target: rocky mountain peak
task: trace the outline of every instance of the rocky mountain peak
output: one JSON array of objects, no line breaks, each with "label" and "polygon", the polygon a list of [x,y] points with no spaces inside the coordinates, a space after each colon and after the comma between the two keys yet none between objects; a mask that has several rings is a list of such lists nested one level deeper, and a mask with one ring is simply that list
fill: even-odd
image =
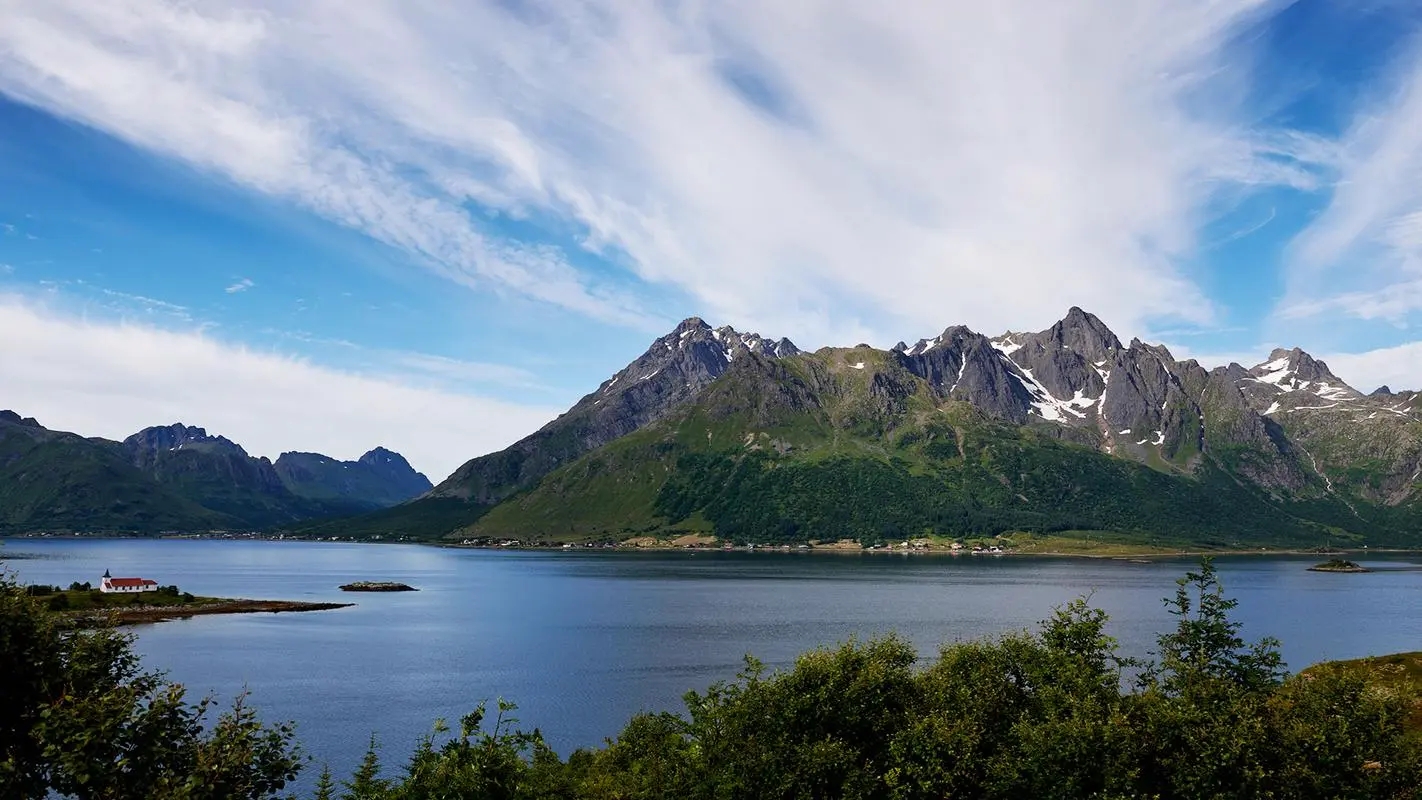
[{"label": "rocky mountain peak", "polygon": [[17,413],[11,410],[0,410],[0,421],[32,428],[41,428],[43,427],[34,417],[22,417]]},{"label": "rocky mountain peak", "polygon": [[1304,391],[1328,400],[1344,400],[1362,395],[1333,374],[1325,362],[1316,359],[1300,348],[1287,349],[1277,348],[1271,352],[1268,360],[1251,368],[1248,372],[1254,381],[1273,387],[1283,393]]},{"label": "rocky mountain peak", "polygon": [[963,342],[972,338],[986,338],[962,325],[955,325],[947,328],[933,339],[920,339],[911,347],[902,342],[893,349],[908,356],[920,356],[932,349],[945,346],[951,346],[960,347]]},{"label": "rocky mountain peak", "polygon": [[1147,353],[1164,362],[1174,362],[1175,360],[1168,348],[1163,345],[1146,343],[1138,338],[1133,338],[1127,350],[1136,351]]},{"label": "rocky mountain peak", "polygon": [[639,383],[650,381],[659,383],[674,380],[685,387],[697,390],[722,374],[730,363],[739,355],[749,352],[769,359],[797,355],[800,351],[787,337],[777,340],[754,333],[743,333],[730,326],[713,328],[699,317],[689,317],[669,333],[657,339],[645,353],[603,384],[597,395],[624,393]]},{"label": "rocky mountain peak", "polygon": [[175,450],[190,444],[206,444],[245,453],[240,446],[221,436],[211,436],[201,427],[185,425],[179,422],[166,426],[158,426],[146,428],[126,438],[123,443],[127,450],[154,452],[161,450]]},{"label": "rocky mountain peak", "polygon": [[1095,315],[1073,305],[1066,316],[1046,331],[1036,336],[1057,346],[1078,352],[1092,362],[1104,360],[1123,346],[1111,329]]},{"label": "rocky mountain peak", "polygon": [[1369,396],[1379,397],[1380,396],[1389,396],[1394,394],[1388,385],[1385,384],[1380,386],[1371,392]]},{"label": "rocky mountain peak", "polygon": [[395,462],[396,463],[404,463],[405,459],[399,454],[389,450],[380,445],[363,454],[357,462],[372,465]]},{"label": "rocky mountain peak", "polygon": [[802,352],[787,338],[777,339],[724,326],[715,329],[698,317],[690,317],[653,342],[649,349],[581,400],[567,413],[503,451],[470,460],[434,489],[434,497],[461,497],[483,503],[500,500],[510,493],[533,484],[556,467],[664,416],[673,408],[697,395],[747,354],[769,359],[790,357]]},{"label": "rocky mountain peak", "polygon": [[418,497],[433,487],[424,475],[416,472],[402,455],[382,447],[375,447],[355,461],[341,461],[318,453],[288,452],[282,454],[273,466],[283,485],[294,494],[374,508],[388,507]]},{"label": "rocky mountain peak", "polygon": [[711,330],[711,326],[705,322],[701,317],[693,316],[685,319],[681,322],[673,329],[672,334],[679,335],[688,331],[703,330],[707,331]]},{"label": "rocky mountain peak", "polygon": [[357,462],[372,468],[382,473],[412,477],[417,477],[422,481],[428,483],[424,476],[414,470],[405,457],[398,453],[380,446],[377,446],[360,457]]}]

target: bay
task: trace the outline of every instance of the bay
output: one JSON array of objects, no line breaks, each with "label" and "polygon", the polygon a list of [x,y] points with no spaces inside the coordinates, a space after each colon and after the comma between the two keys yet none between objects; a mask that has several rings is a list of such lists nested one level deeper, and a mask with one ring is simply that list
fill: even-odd
[{"label": "bay", "polygon": [[[682,693],[735,677],[747,652],[777,668],[807,649],[897,632],[930,658],[941,643],[1031,628],[1058,604],[1085,595],[1111,615],[1110,630],[1128,655],[1145,656],[1171,622],[1162,602],[1194,560],[1154,559],[1149,563],[1092,559],[715,552],[493,551],[402,545],[225,540],[53,539],[6,539],[0,554],[25,583],[96,582],[103,571],[146,577],[206,596],[356,602],[352,608],[323,612],[202,617],[134,628],[145,663],[200,693],[228,699],[245,688],[266,720],[294,720],[306,751],[340,775],[349,774],[374,733],[388,764],[398,765],[437,717],[454,722],[480,701],[515,700],[524,727],[538,727],[559,752],[600,744],[638,710],[679,710]],[[1216,559],[1226,590],[1241,601],[1237,614],[1249,637],[1278,636],[1286,662],[1295,670],[1322,660],[1422,649],[1422,568],[1414,555],[1377,555],[1361,560],[1380,571],[1357,576],[1306,572],[1317,556],[1241,556]],[[342,594],[338,585],[360,579],[400,581],[419,588],[418,593]]]}]

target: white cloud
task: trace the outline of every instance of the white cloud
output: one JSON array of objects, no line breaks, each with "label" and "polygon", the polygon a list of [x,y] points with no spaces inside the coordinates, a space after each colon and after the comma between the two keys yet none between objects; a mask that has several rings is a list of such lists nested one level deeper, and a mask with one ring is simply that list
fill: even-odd
[{"label": "white cloud", "polygon": [[1329,205],[1290,245],[1287,293],[1279,308],[1281,318],[1301,318],[1336,312],[1367,320],[1401,321],[1422,308],[1422,38],[1416,38],[1394,67],[1385,92],[1364,102],[1354,115],[1354,122],[1338,142],[1338,176]]},{"label": "white cloud", "polygon": [[[0,27],[0,91],[228,178],[256,190],[295,201],[320,214],[410,252],[455,282],[517,292],[609,321],[648,326],[649,318],[612,290],[592,288],[553,250],[499,240],[479,229],[457,199],[437,194],[404,163],[392,161],[382,152],[359,153],[345,143],[362,138],[362,112],[346,107],[355,117],[329,116],[324,107],[303,103],[304,74],[318,79],[323,71],[318,63],[302,63],[307,19],[282,20],[258,8],[219,8],[217,3],[179,5],[161,0],[116,0],[96,5],[78,0],[8,3],[5,26]],[[333,30],[315,34],[341,36],[343,9],[329,9]],[[316,101],[337,100],[318,90]]]},{"label": "white cloud", "polygon": [[243,292],[253,287],[256,284],[250,279],[245,277],[238,280],[224,289],[225,293],[232,294]]},{"label": "white cloud", "polygon": [[1334,353],[1320,356],[1329,366],[1332,371],[1355,388],[1365,393],[1385,384],[1395,391],[1410,389],[1422,389],[1422,342],[1413,342],[1397,346],[1358,353]]},{"label": "white cloud", "polygon": [[1249,350],[1214,352],[1199,352],[1190,347],[1176,344],[1168,344],[1167,348],[1176,359],[1183,361],[1193,359],[1207,370],[1236,363],[1249,367],[1263,362],[1272,348],[1264,346]]},{"label": "white cloud", "polygon": [[398,351],[381,354],[386,360],[404,370],[445,385],[490,384],[527,389],[547,389],[531,371],[508,365],[468,361],[430,354]]},{"label": "white cloud", "polygon": [[47,427],[118,440],[146,426],[178,422],[199,425],[237,441],[253,454],[274,458],[285,450],[315,451],[350,460],[379,444],[400,452],[436,483],[469,457],[502,448],[555,416],[557,409],[522,406],[470,394],[413,386],[401,376],[368,375],[329,369],[277,353],[258,352],[191,331],[173,331],[145,325],[86,320],[58,312],[17,297],[0,295],[0,375],[6,376],[0,406],[37,418]]},{"label": "white cloud", "polygon": [[[1410,389],[1422,389],[1422,342],[1413,342],[1391,347],[1356,353],[1340,352],[1325,352],[1311,353],[1318,359],[1325,362],[1333,373],[1354,388],[1366,393],[1382,385],[1387,385],[1395,391]],[[1274,346],[1262,344],[1252,350],[1210,353],[1194,352],[1184,346],[1170,346],[1172,353],[1178,359],[1195,359],[1207,369],[1235,363],[1250,367],[1264,362]]]},{"label": "white cloud", "polygon": [[1197,227],[1210,204],[1260,185],[1316,186],[1316,163],[1331,157],[1325,143],[1285,131],[1256,131],[1236,105],[1250,82],[1239,34],[1282,3],[1111,0],[864,4],[844,0],[651,3],[584,0],[436,4],[383,0],[172,4],[161,0],[22,0],[11,3],[0,36],[0,91],[306,207],[410,252],[453,281],[528,295],[600,319],[646,327],[662,324],[618,269],[581,270],[577,255],[504,237],[468,203],[564,230],[647,281],[685,290],[705,315],[810,341],[898,337],[960,321],[988,331],[1045,324],[1075,302],[1137,331],[1152,317],[1210,320],[1212,305],[1176,265],[1193,251]]}]

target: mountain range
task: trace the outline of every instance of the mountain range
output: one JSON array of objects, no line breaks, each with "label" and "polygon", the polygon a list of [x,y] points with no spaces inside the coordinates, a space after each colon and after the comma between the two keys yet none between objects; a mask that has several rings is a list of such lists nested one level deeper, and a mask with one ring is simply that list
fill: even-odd
[{"label": "mountain range", "polygon": [[17,533],[52,531],[145,533],[267,529],[311,519],[356,514],[390,506],[417,497],[432,488],[430,482],[396,453],[377,447],[356,461],[343,462],[318,454],[286,452],[275,461],[250,455],[238,444],[197,427],[179,424],[147,428],[119,442],[46,429],[34,418],[0,410],[0,532]]},{"label": "mountain range", "polygon": [[1413,544],[1422,525],[1422,400],[1415,391],[1359,393],[1302,350],[1276,350],[1258,365],[1208,368],[1136,339],[1124,344],[1098,317],[1074,307],[1048,330],[987,336],[961,326],[887,350],[860,345],[804,352],[790,342],[687,319],[557,419],[506,449],[470,460],[426,494],[406,504],[308,531],[559,541],[602,540],[703,531],[731,541],[764,542],[853,539],[869,542],[919,535],[983,536],[1012,531],[1125,537],[1137,541],[1223,545]]}]

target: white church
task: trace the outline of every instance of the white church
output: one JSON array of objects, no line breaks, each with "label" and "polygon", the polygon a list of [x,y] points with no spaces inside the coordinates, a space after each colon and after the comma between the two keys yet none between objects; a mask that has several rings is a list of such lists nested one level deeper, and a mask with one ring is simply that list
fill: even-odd
[{"label": "white church", "polygon": [[100,591],[106,593],[134,593],[156,591],[158,587],[157,581],[148,579],[132,577],[113,578],[107,569],[101,579]]}]

